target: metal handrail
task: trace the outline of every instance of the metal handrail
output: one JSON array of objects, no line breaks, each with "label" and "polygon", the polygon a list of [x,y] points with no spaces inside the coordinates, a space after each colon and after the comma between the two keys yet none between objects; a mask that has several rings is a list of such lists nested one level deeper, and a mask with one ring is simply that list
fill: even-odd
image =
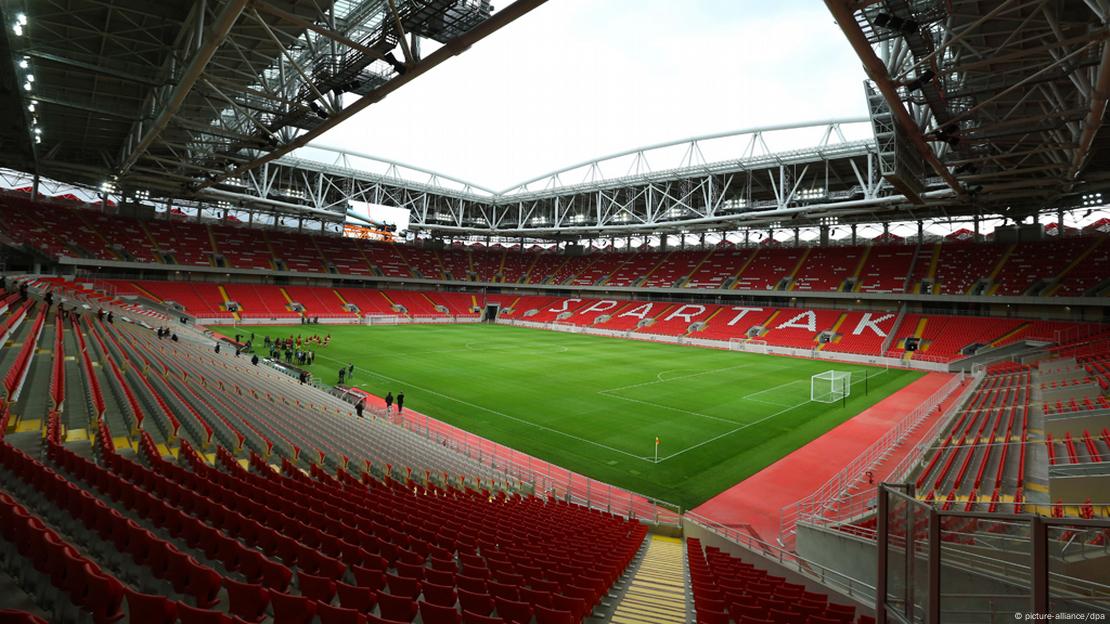
[{"label": "metal handrail", "polygon": [[770,559],[799,574],[824,585],[836,588],[850,597],[869,604],[875,600],[875,587],[863,581],[805,558],[792,551],[775,544],[761,540],[750,532],[733,528],[693,512],[686,512],[684,519],[762,557]]},{"label": "metal handrail", "polygon": [[[779,542],[785,545],[791,543],[795,535],[797,522],[802,519],[820,518],[833,505],[839,506],[848,490],[863,479],[869,470],[897,446],[965,382],[966,378],[962,373],[953,378],[907,415],[835,475],[808,496],[782,508],[780,515],[780,529]],[[927,435],[932,435],[940,423],[948,421],[982,378],[980,373],[967,387],[959,400],[954,402]],[[918,446],[894,469],[899,472],[911,457],[914,463],[920,455]],[[868,491],[851,496],[874,495]]]}]

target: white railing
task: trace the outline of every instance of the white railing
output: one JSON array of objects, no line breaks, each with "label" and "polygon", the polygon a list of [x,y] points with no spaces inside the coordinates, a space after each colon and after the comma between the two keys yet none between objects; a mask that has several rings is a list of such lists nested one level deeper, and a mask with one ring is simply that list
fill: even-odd
[{"label": "white railing", "polygon": [[[549,494],[563,500],[619,515],[652,523],[679,526],[682,515],[678,506],[593,479],[492,441],[421,413],[407,410],[400,414],[393,412],[387,414],[382,410],[372,410],[375,414],[402,428],[424,437],[473,461],[490,467],[508,481],[516,481],[532,485],[536,495]],[[357,400],[353,392],[343,392],[341,398],[350,402]]]},{"label": "white railing", "polygon": [[684,517],[685,520],[713,533],[762,557],[775,561],[784,567],[826,586],[835,588],[858,601],[870,604],[875,600],[875,587],[865,582],[802,557],[796,553],[776,544],[765,542],[743,528],[733,528],[692,512],[687,512]]},{"label": "white railing", "polygon": [[[827,522],[831,515],[838,519],[847,519],[866,510],[869,499],[875,496],[869,488],[851,495],[851,489],[865,479],[870,471],[896,448],[950,397],[967,380],[962,373],[955,376],[907,415],[824,484],[805,498],[782,508],[780,516],[780,529],[779,542],[789,548],[793,547],[797,523],[802,520],[812,521],[815,517]],[[937,432],[940,424],[950,419],[969,396],[982,378],[982,373],[967,386],[959,399],[951,404],[923,440],[927,440]],[[923,452],[922,445],[916,445],[887,478],[897,480],[898,471],[913,457],[914,464]]]}]

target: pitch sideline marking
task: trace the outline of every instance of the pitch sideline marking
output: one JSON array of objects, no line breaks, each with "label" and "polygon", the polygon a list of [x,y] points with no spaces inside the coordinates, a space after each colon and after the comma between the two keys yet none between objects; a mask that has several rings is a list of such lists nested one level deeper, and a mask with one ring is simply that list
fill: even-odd
[{"label": "pitch sideline marking", "polygon": [[649,458],[637,455],[594,441],[590,440],[536,423],[519,418],[476,404],[432,390],[392,377],[372,371],[366,371],[371,375],[415,388],[425,393],[434,395],[520,423],[599,447],[649,463],[655,463]]}]

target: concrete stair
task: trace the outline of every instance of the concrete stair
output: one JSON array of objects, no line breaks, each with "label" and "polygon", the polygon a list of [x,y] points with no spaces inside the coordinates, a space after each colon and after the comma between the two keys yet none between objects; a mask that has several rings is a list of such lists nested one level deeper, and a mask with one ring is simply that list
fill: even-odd
[{"label": "concrete stair", "polygon": [[614,611],[610,621],[616,624],[655,624],[682,623],[687,621],[687,591],[684,568],[684,550],[681,540],[676,538],[653,535],[642,560]]}]

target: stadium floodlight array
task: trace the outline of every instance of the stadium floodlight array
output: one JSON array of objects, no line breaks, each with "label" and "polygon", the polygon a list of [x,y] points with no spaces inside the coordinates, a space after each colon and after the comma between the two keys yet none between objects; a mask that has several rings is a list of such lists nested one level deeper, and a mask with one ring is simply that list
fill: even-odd
[{"label": "stadium floodlight array", "polygon": [[832,403],[846,399],[851,394],[851,372],[830,370],[811,376],[811,402]]},{"label": "stadium floodlight array", "polygon": [[766,340],[742,338],[729,338],[729,350],[736,351],[765,354],[768,352],[768,344]]}]

